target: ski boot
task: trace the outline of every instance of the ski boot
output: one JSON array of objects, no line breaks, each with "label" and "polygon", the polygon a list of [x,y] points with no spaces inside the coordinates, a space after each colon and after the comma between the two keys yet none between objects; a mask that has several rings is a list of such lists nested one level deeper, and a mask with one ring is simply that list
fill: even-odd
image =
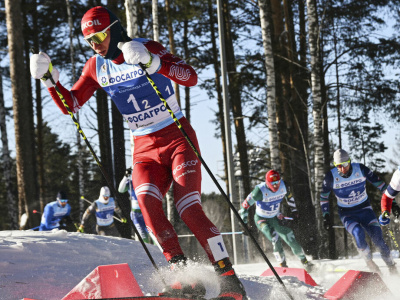
[{"label": "ski boot", "polygon": [[280,263],[280,267],[287,268],[288,268],[288,266],[286,262],[286,260],[284,260],[284,261]]},{"label": "ski boot", "polygon": [[[206,293],[205,287],[202,282],[198,281],[193,283],[185,283],[177,281],[171,285],[164,287],[163,291],[157,295],[161,296],[174,297],[180,297],[184,298],[185,297],[202,298]],[[181,271],[187,267],[187,258],[183,255],[179,255],[172,258],[169,262],[171,271]]]},{"label": "ski boot", "polygon": [[396,264],[392,257],[391,256],[388,258],[383,258],[383,259],[388,267],[389,271],[391,275],[397,275],[399,274],[397,268],[396,269]]},{"label": "ski boot", "polygon": [[301,258],[301,263],[302,263],[304,268],[307,272],[311,272],[314,268],[314,264],[310,262],[305,258],[303,258],[302,260]]},{"label": "ski boot", "polygon": [[397,264],[393,263],[392,265],[388,265],[389,271],[391,275],[398,275],[399,273],[395,265]]},{"label": "ski boot", "polygon": [[383,275],[382,274],[380,269],[372,259],[366,259],[366,262],[367,266],[371,272],[378,273],[379,275]]},{"label": "ski boot", "polygon": [[[281,253],[277,251],[273,253],[277,262],[279,263],[280,267],[288,268],[286,261],[286,259],[284,253],[281,254]],[[275,235],[276,233],[277,240],[279,239],[279,235],[274,231]],[[273,239],[273,245],[274,243],[274,237]]]},{"label": "ski boot", "polygon": [[236,274],[229,259],[230,258],[224,258],[214,264],[214,268],[216,272],[220,278],[220,293],[218,299],[222,297],[226,297],[227,299],[242,300],[247,300],[246,293],[242,283],[241,283]]},{"label": "ski boot", "polygon": [[397,275],[399,274],[397,268],[396,269],[396,264],[391,255],[386,256],[382,255],[382,258],[386,264],[388,268],[391,275]]}]

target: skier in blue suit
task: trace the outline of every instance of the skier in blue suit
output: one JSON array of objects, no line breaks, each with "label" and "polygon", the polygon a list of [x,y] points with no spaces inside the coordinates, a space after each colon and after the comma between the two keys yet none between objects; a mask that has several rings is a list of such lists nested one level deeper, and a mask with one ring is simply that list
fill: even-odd
[{"label": "skier in blue suit", "polygon": [[43,214],[42,213],[41,223],[39,227],[39,231],[49,231],[53,229],[60,229],[60,222],[64,219],[68,223],[73,223],[70,217],[71,207],[68,203],[68,200],[65,192],[61,191],[57,195],[57,200],[49,203],[45,206]]},{"label": "skier in blue suit", "polygon": [[329,195],[333,191],[337,199],[338,211],[341,221],[348,232],[352,234],[355,239],[359,252],[364,258],[370,270],[374,272],[380,273],[379,268],[372,259],[372,252],[365,239],[365,230],[379,250],[382,258],[389,268],[390,272],[396,274],[397,270],[389,249],[383,238],[383,234],[380,226],[372,207],[366,191],[366,181],[370,182],[382,192],[386,189],[386,183],[367,167],[360,163],[351,163],[350,157],[346,151],[342,149],[338,149],[334,154],[334,162],[335,168],[331,169],[325,176],[320,197],[320,201],[322,212],[324,219],[324,229],[329,230],[332,228],[330,220]]}]

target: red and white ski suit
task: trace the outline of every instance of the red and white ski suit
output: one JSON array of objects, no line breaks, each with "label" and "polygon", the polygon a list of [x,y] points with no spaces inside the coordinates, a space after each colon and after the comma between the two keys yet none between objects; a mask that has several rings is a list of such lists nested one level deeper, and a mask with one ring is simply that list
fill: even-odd
[{"label": "red and white ski suit", "polygon": [[[161,246],[166,259],[170,260],[174,256],[183,254],[177,235],[171,224],[166,217],[162,208],[162,200],[173,181],[175,205],[180,216],[202,245],[212,263],[229,256],[219,231],[203,212],[201,204],[201,164],[194,152],[162,103],[139,66],[126,64],[122,53],[116,60],[112,61],[97,55],[90,58],[86,63],[80,78],[69,91],[58,82],[57,85],[74,114],[85,104],[98,88],[103,88],[110,96],[127,122],[134,137],[135,148],[133,158],[133,184],[147,227],[153,232]],[[177,57],[167,52],[161,44],[144,39],[134,39],[144,44],[149,51],[160,57],[162,63],[159,71],[151,76],[164,98],[168,103],[177,118],[197,149],[199,148],[195,133],[188,121],[184,117],[176,100],[171,80],[185,86],[193,86],[197,84],[197,75],[193,68]],[[49,89],[54,100],[63,113],[67,115],[67,111],[58,96],[54,88]]]},{"label": "red and white ski suit", "polygon": [[388,186],[386,190],[383,194],[381,200],[381,208],[382,212],[387,211],[390,213],[392,209],[392,203],[396,196],[400,191],[400,166],[398,166],[398,168],[394,173]]}]

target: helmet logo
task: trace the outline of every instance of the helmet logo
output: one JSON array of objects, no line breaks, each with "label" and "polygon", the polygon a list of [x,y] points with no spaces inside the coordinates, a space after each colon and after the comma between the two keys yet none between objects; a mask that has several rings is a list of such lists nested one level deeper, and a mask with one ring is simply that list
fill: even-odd
[{"label": "helmet logo", "polygon": [[82,30],[87,29],[85,28],[90,27],[98,25],[102,25],[100,21],[97,19],[95,20],[90,20],[86,22],[82,23]]},{"label": "helmet logo", "polygon": [[276,174],[272,174],[270,177],[271,181],[275,181],[279,180],[278,176]]}]

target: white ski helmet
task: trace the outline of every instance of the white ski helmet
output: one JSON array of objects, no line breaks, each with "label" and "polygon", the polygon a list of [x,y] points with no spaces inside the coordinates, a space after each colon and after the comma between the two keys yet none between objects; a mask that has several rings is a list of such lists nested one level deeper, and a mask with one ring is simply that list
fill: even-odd
[{"label": "white ski helmet", "polygon": [[109,200],[109,199],[111,196],[109,188],[106,186],[105,186],[101,188],[99,197],[99,201],[105,204],[108,204]]},{"label": "white ski helmet", "polygon": [[341,149],[337,149],[334,153],[333,159],[334,165],[339,164],[341,164],[345,162],[350,162],[350,158],[348,153],[345,150]]}]

